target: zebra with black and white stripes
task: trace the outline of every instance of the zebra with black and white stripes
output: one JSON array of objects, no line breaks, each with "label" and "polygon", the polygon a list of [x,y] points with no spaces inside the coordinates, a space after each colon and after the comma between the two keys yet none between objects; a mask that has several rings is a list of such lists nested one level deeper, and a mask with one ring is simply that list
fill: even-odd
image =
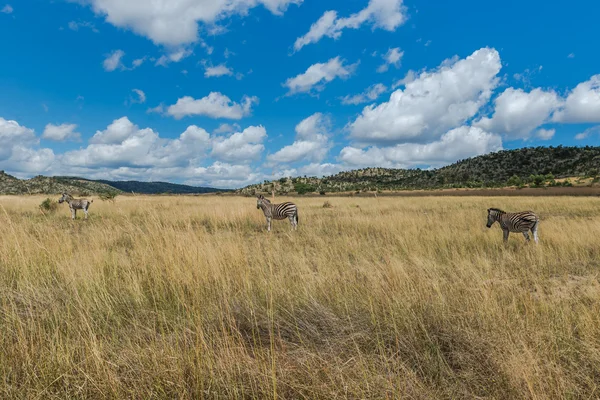
[{"label": "zebra with black and white stripes", "polygon": [[77,210],[84,210],[85,219],[89,218],[88,217],[88,210],[93,200],[81,199],[76,199],[67,193],[63,193],[61,198],[57,201],[60,203],[66,202],[69,206],[71,213],[72,220],[76,219],[76,214]]},{"label": "zebra with black and white stripes", "polygon": [[503,231],[503,241],[507,243],[510,232],[520,232],[525,236],[526,241],[530,242],[530,237],[528,231],[531,230],[535,243],[538,243],[538,236],[537,232],[539,223],[539,219],[537,215],[531,211],[527,211],[512,213],[508,213],[496,208],[490,208],[488,211],[488,217],[487,228],[491,228],[494,223],[498,222]]},{"label": "zebra with black and white stripes", "polygon": [[288,218],[291,224],[292,230],[297,230],[298,222],[298,208],[294,203],[286,202],[279,204],[273,204],[266,198],[262,195],[257,195],[257,209],[262,209],[262,210],[267,221],[267,228],[270,233],[271,229],[271,223],[272,219],[281,220]]}]

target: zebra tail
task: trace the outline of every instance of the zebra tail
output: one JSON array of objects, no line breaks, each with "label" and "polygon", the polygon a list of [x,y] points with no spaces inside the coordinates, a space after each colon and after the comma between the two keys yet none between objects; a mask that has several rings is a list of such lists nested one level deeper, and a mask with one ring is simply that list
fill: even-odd
[{"label": "zebra tail", "polygon": [[299,220],[298,214],[298,210],[296,210],[295,216],[296,224],[298,224]]}]

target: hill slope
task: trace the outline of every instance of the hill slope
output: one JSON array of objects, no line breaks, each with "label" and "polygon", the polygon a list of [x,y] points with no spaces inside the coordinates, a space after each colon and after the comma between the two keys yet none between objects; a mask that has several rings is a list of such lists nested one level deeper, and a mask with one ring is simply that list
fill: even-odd
[{"label": "hill slope", "polygon": [[355,190],[392,190],[478,187],[497,187],[526,184],[539,185],[557,178],[579,176],[598,176],[600,169],[600,147],[559,147],[541,147],[502,151],[459,161],[445,167],[431,170],[409,169],[369,168],[338,173],[332,176],[321,178],[300,177],[296,178],[283,178],[277,181],[248,186],[238,191],[245,194],[252,194],[256,192],[270,192],[273,186],[278,193],[337,192]]},{"label": "hill slope", "polygon": [[116,181],[116,182],[104,180],[91,180],[75,177],[51,177],[37,176],[31,179],[25,180],[21,180],[0,170],[0,194],[18,195],[21,194],[59,194],[65,192],[77,195],[112,193],[118,194],[124,192],[129,193],[133,192],[141,194],[158,194],[162,193],[183,194],[197,194],[217,192],[224,192],[225,190],[202,187],[197,187],[161,182]]},{"label": "hill slope", "polygon": [[119,193],[119,190],[111,186],[99,182],[89,181],[78,178],[71,178],[67,179],[58,177],[51,177],[37,176],[31,179],[25,180],[21,180],[0,170],[0,194],[8,194],[12,195],[27,194],[58,194],[66,192],[78,195],[85,194]]},{"label": "hill slope", "polygon": [[124,192],[133,192],[143,194],[160,194],[164,193],[181,194],[197,194],[221,192],[226,192],[228,190],[205,187],[200,187],[169,183],[167,182],[151,182],[129,181],[114,181],[98,180],[97,182],[106,184],[116,188]]}]

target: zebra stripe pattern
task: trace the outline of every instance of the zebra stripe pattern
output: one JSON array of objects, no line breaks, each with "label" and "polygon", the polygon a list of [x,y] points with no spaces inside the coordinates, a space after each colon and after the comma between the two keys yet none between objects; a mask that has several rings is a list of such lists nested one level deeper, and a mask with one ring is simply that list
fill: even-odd
[{"label": "zebra stripe pattern", "polygon": [[510,232],[518,232],[522,233],[527,241],[530,242],[530,237],[528,231],[532,232],[535,242],[538,243],[538,231],[539,219],[537,215],[531,211],[526,211],[514,213],[508,213],[496,208],[490,208],[488,211],[488,217],[487,228],[491,228],[494,223],[498,222],[503,231],[503,241],[507,243]]},{"label": "zebra stripe pattern", "polygon": [[294,203],[286,202],[279,204],[273,204],[266,198],[262,195],[257,195],[257,209],[262,209],[262,210],[267,221],[267,228],[270,233],[271,229],[271,223],[272,219],[281,220],[288,218],[291,224],[292,230],[297,230],[298,222],[298,208]]},{"label": "zebra stripe pattern", "polygon": [[61,198],[57,201],[60,203],[66,202],[69,206],[71,213],[72,219],[75,219],[77,210],[83,210],[85,215],[85,219],[87,219],[89,206],[93,203],[93,200],[81,199],[76,199],[67,193],[63,193]]}]

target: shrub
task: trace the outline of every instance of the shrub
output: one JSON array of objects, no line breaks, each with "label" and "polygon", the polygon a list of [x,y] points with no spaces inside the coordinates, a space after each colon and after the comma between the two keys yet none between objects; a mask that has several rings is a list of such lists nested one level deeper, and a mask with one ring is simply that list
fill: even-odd
[{"label": "shrub", "polygon": [[324,195],[326,195],[326,192],[322,190],[318,193],[323,196]]},{"label": "shrub", "polygon": [[107,192],[100,194],[100,196],[99,196],[102,201],[109,201],[113,203],[116,201],[116,196],[117,198],[118,194],[117,192]]},{"label": "shrub", "polygon": [[58,210],[58,202],[49,198],[46,198],[39,206],[40,210],[44,213],[52,213]]}]

